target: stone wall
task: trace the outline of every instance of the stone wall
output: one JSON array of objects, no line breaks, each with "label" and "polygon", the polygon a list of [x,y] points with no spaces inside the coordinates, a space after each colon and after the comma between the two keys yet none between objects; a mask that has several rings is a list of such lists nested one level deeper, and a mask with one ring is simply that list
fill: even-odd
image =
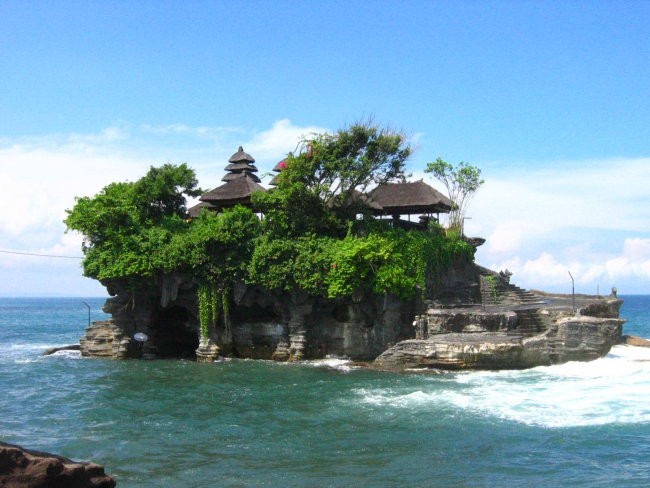
[{"label": "stone wall", "polygon": [[426,314],[419,315],[415,319],[417,323],[415,339],[427,339],[437,334],[458,333],[499,332],[505,332],[515,329],[517,325],[517,313],[511,310],[499,311],[487,311],[480,309],[464,310],[450,309],[428,309]]}]

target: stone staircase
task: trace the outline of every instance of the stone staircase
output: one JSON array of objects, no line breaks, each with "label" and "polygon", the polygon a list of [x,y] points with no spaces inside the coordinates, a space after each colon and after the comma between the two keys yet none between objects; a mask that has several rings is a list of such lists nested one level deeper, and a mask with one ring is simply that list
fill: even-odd
[{"label": "stone staircase", "polygon": [[528,337],[537,335],[547,330],[549,326],[545,317],[540,314],[538,309],[534,308],[535,309],[524,309],[516,311],[517,317],[517,323],[516,327],[508,332],[508,334],[515,335],[519,335],[523,337]]},{"label": "stone staircase", "polygon": [[514,310],[517,315],[517,326],[508,331],[509,335],[528,337],[539,334],[547,330],[549,325],[546,317],[539,313],[539,307],[545,303],[543,298],[529,291],[509,283],[509,276],[483,268],[479,277],[481,303],[484,308],[508,308]]},{"label": "stone staircase", "polygon": [[540,305],[544,303],[544,300],[530,291],[521,288],[508,282],[503,276],[498,273],[490,272],[484,273],[479,276],[481,304],[484,306],[504,306],[509,307],[523,305]]}]

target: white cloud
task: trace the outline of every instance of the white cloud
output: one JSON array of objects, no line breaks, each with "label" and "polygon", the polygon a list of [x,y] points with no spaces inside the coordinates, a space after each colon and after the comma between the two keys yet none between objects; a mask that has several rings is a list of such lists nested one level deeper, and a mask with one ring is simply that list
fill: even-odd
[{"label": "white cloud", "polygon": [[562,259],[549,252],[543,252],[537,256],[526,259],[518,257],[490,263],[489,267],[496,270],[509,269],[513,274],[512,282],[527,288],[545,288],[552,291],[570,291],[571,283],[569,272],[573,275],[578,292],[595,293],[598,288],[604,293],[612,286],[617,286],[622,293],[650,293],[650,238],[628,238],[623,240],[622,246],[607,259],[597,254],[584,254],[578,259]]},{"label": "white cloud", "polygon": [[280,160],[289,152],[295,150],[298,143],[303,137],[308,136],[313,133],[320,133],[328,130],[317,126],[300,127],[292,125],[289,119],[282,119],[275,122],[270,129],[256,133],[250,141],[246,143],[245,147],[246,151],[253,155],[259,161],[268,161],[269,156],[274,163]]},{"label": "white cloud", "polygon": [[577,161],[509,167],[493,165],[484,174],[486,182],[479,190],[467,213],[473,218],[466,223],[466,234],[485,237],[487,241],[478,251],[477,258],[480,263],[497,270],[507,268],[514,272],[513,281],[522,287],[566,290],[570,284],[569,269],[585,292],[595,292],[598,286],[616,286],[628,292],[650,292],[650,194],[647,190],[647,183],[650,179],[650,158]]}]

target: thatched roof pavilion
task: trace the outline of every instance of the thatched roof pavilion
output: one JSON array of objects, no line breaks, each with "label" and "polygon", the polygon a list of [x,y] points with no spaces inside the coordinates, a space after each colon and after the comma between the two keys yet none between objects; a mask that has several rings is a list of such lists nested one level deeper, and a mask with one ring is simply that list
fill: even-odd
[{"label": "thatched roof pavilion", "polygon": [[241,176],[231,180],[224,184],[204,194],[200,197],[200,201],[209,203],[214,208],[222,208],[234,206],[238,204],[249,205],[251,194],[257,191],[267,191],[246,173]]},{"label": "thatched roof pavilion", "polygon": [[380,206],[382,210],[372,207],[374,215],[390,215],[394,216],[416,214],[430,214],[449,213],[454,203],[447,197],[429,185],[420,180],[415,182],[395,183],[385,183],[368,192],[368,198]]},{"label": "thatched roof pavilion", "polygon": [[187,210],[190,217],[197,217],[203,208],[217,211],[221,209],[232,207],[239,204],[246,206],[250,206],[250,201],[252,193],[259,191],[266,191],[266,189],[260,185],[260,179],[254,173],[258,171],[253,164],[255,160],[240,147],[237,152],[229,158],[229,163],[225,168],[228,173],[221,179],[226,183],[205,193],[199,198],[200,203]]}]

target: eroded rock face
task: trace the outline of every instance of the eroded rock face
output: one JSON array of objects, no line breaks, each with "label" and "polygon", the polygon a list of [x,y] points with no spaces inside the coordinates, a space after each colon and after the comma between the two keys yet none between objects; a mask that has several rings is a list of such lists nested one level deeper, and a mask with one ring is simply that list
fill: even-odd
[{"label": "eroded rock face", "polygon": [[130,357],[134,357],[137,353],[135,343],[130,336],[126,336],[124,330],[118,325],[114,319],[109,319],[105,321],[95,321],[91,326],[86,329],[86,335],[80,339],[80,347],[81,355],[87,357],[98,357],[118,359],[125,359]]},{"label": "eroded rock face", "polygon": [[588,316],[607,318],[618,318],[623,301],[611,297],[608,299],[603,299],[594,301],[580,308],[580,314]]},{"label": "eroded rock face", "polygon": [[470,334],[453,333],[449,334],[438,334],[426,340],[417,339],[403,341],[390,348],[375,359],[374,364],[382,369],[396,370],[433,368],[442,369],[512,369],[528,367],[522,364],[523,345],[519,338],[500,333],[474,333]]},{"label": "eroded rock face", "polygon": [[461,333],[437,334],[425,339],[408,340],[397,344],[380,355],[375,361],[375,365],[383,369],[399,370],[417,368],[462,369],[521,369],[544,365],[558,364],[570,361],[586,361],[596,359],[608,353],[612,346],[620,342],[624,320],[615,318],[605,318],[580,316],[561,318],[545,332],[532,337],[494,332],[465,334]]},{"label": "eroded rock face", "polygon": [[[219,355],[282,361],[292,361],[324,357],[328,355],[343,356],[361,360],[373,359],[387,348],[399,341],[413,336],[412,322],[418,302],[403,302],[390,295],[359,294],[346,300],[330,300],[320,297],[312,297],[299,292],[275,293],[257,286],[236,285],[232,291],[228,317],[221,313],[217,327],[211,329],[206,339],[201,339],[196,293],[197,285],[190,276],[162,277],[156,286],[128,289],[119,283],[111,283],[109,289],[115,296],[108,299],[103,310],[113,316],[109,320],[97,322],[87,329],[85,337],[80,341],[82,355],[117,359],[142,357],[147,358],[185,357],[207,362],[214,361]],[[137,343],[133,338],[136,332],[146,333],[148,340],[144,343]]]},{"label": "eroded rock face", "polygon": [[116,486],[116,482],[113,477],[106,474],[103,467],[94,463],[76,462],[66,458],[52,454],[29,450],[13,445],[0,442],[0,487],[25,488],[111,488]]},{"label": "eroded rock face", "polygon": [[[309,296],[300,292],[273,292],[260,287],[238,283],[229,295],[229,313],[221,315],[216,326],[211,328],[206,338],[201,338],[197,297],[197,284],[192,277],[183,275],[166,276],[140,287],[127,287],[119,283],[111,283],[108,289],[114,296],[107,300],[104,310],[113,316],[110,320],[93,323],[80,343],[83,356],[114,358],[185,358],[208,362],[223,356],[292,361],[342,355],[355,360],[376,360],[377,365],[392,369],[419,367],[492,369],[523,368],[575,360],[590,360],[604,355],[620,339],[623,320],[617,319],[621,301],[614,297],[610,299],[545,295],[543,300],[521,303],[510,300],[508,306],[477,304],[477,274],[472,266],[458,264],[445,275],[438,286],[439,294],[425,314],[423,303],[416,299],[411,302],[402,301],[393,296],[358,293],[348,299],[329,299]],[[138,331],[148,335],[146,343],[137,343],[133,338]],[[435,308],[433,304],[442,304],[445,295],[449,299],[444,305],[458,308]],[[575,307],[582,315],[574,315]]]},{"label": "eroded rock face", "polygon": [[[513,311],[493,311],[473,310],[461,313],[453,309],[429,309],[426,314],[416,317],[416,339],[426,339],[438,334],[461,333],[498,332],[504,332],[515,329],[517,324],[517,314]],[[417,325],[422,322],[418,328]]]},{"label": "eroded rock face", "polygon": [[622,328],[625,320],[616,318],[605,318],[585,316],[577,316],[561,318],[544,333],[523,340],[526,362],[538,364],[556,364],[571,361],[587,361],[596,359],[607,354],[613,346],[620,343],[622,338]]}]

